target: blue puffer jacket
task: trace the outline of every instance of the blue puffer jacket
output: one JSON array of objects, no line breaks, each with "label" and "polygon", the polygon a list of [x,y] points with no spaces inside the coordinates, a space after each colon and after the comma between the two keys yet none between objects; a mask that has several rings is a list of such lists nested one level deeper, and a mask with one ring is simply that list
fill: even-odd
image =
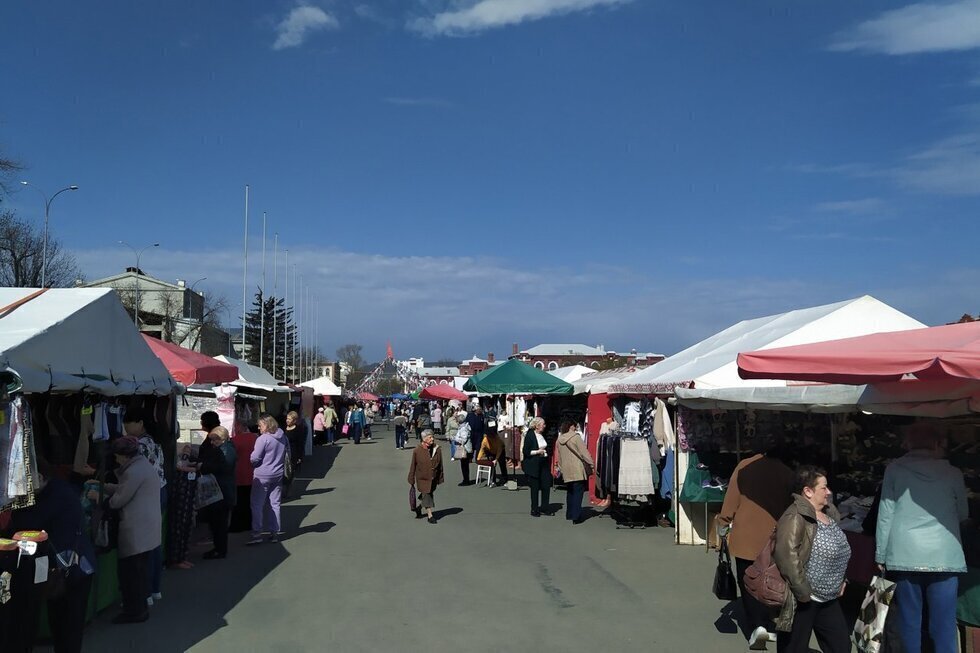
[{"label": "blue puffer jacket", "polygon": [[960,522],[968,518],[968,506],[963,474],[945,460],[936,457],[927,451],[914,450],[889,464],[885,472],[877,528],[876,562],[885,565],[888,570],[904,571],[962,573],[967,569],[960,537]]}]

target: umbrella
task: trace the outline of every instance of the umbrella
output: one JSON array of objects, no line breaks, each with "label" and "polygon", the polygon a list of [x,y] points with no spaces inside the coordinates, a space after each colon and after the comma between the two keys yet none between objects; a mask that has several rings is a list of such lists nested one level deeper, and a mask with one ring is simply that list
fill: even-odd
[{"label": "umbrella", "polygon": [[368,392],[362,392],[358,394],[358,398],[364,401],[376,401],[380,398],[378,396]]},{"label": "umbrella", "polygon": [[573,386],[544,371],[517,360],[510,360],[505,363],[488,369],[468,379],[463,389],[467,391],[488,394],[550,394],[569,395],[573,393]]},{"label": "umbrella", "polygon": [[407,395],[403,393],[395,393],[391,395],[391,398],[397,400],[403,400],[408,398],[408,395]]},{"label": "umbrella", "polygon": [[898,381],[911,374],[919,381],[948,379],[980,380],[980,321],[927,328],[874,334],[804,345],[771,349],[738,354],[739,376],[745,379],[779,379],[850,384],[862,384]]},{"label": "umbrella", "polygon": [[153,352],[161,361],[174,379],[187,386],[201,384],[217,384],[235,381],[239,376],[238,368],[235,366],[178,345],[147,336],[144,333],[143,338]]},{"label": "umbrella", "polygon": [[455,399],[465,402],[468,398],[466,394],[447,384],[436,384],[438,385],[429,386],[421,390],[418,398],[425,399],[439,399],[450,400]]}]

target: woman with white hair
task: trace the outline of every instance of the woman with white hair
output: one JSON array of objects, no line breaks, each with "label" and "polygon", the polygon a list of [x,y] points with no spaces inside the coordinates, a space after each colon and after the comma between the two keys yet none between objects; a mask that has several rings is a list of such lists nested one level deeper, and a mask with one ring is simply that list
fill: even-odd
[{"label": "woman with white hair", "polygon": [[471,485],[469,465],[473,450],[471,440],[471,427],[466,420],[467,416],[467,412],[462,410],[454,415],[458,428],[453,441],[455,443],[458,456],[458,450],[462,449],[465,455],[459,458],[461,464],[462,480],[458,485],[461,486]]},{"label": "woman with white hair", "polygon": [[544,436],[545,420],[539,417],[535,417],[531,421],[528,431],[525,435],[522,450],[523,456],[521,465],[530,485],[531,516],[538,517],[543,513],[550,516],[550,491],[552,479],[547,447],[547,442]]}]

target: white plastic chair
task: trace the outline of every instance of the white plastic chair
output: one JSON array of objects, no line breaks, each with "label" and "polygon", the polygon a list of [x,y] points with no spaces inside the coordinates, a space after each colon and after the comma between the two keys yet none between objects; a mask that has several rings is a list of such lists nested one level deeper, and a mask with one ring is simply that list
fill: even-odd
[{"label": "white plastic chair", "polygon": [[494,474],[494,468],[491,466],[481,465],[477,465],[476,482],[475,480],[476,486],[480,484],[482,475],[486,475],[486,484],[488,488],[491,485]]}]

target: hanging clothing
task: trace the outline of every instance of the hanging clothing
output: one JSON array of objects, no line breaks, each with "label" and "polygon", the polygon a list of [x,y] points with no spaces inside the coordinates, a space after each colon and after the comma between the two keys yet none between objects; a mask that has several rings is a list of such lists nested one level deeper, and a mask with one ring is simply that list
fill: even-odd
[{"label": "hanging clothing", "polygon": [[624,413],[624,418],[623,431],[630,433],[640,433],[640,421],[641,417],[640,402],[630,402],[626,407]]},{"label": "hanging clothing", "polygon": [[653,477],[651,466],[649,445],[646,441],[635,439],[623,439],[621,446],[618,485],[618,493],[622,495],[647,495],[654,494],[656,490],[653,484]]}]

